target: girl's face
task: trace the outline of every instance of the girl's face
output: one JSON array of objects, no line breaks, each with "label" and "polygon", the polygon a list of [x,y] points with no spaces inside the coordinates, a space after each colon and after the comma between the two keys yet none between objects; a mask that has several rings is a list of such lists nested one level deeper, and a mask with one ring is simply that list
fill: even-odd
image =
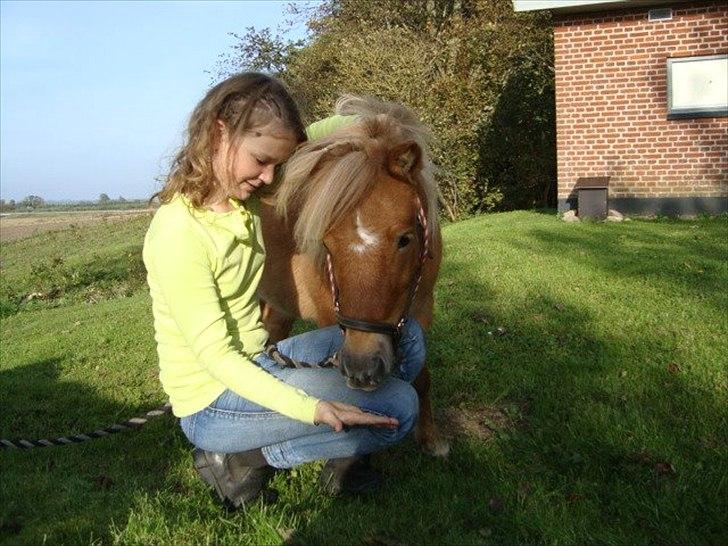
[{"label": "girl's face", "polygon": [[228,130],[224,123],[218,120],[221,133],[220,143],[213,157],[213,171],[217,180],[227,196],[241,201],[247,199],[261,186],[272,184],[275,167],[290,157],[298,143],[294,136],[279,122],[273,121],[264,126],[253,128],[236,142],[231,143]]}]

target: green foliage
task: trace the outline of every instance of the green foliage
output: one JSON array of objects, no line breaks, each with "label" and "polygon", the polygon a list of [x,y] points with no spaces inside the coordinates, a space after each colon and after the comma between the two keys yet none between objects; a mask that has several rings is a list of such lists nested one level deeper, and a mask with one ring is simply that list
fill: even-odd
[{"label": "green foliage", "polygon": [[555,124],[551,24],[547,15],[514,14],[510,0],[418,0],[404,3],[398,0],[330,0],[305,13],[312,35],[304,46],[284,41],[283,37],[249,31],[235,48],[243,54],[228,59],[227,73],[247,67],[266,68],[277,73],[291,88],[310,122],[331,114],[335,99],[342,93],[366,94],[403,104],[415,110],[423,121],[430,126],[436,139],[433,152],[445,207],[452,219],[483,211],[555,205]]},{"label": "green foliage", "polygon": [[35,209],[41,207],[45,204],[45,200],[41,197],[36,195],[29,195],[24,198],[18,205],[22,208],[26,208]]},{"label": "green foliage", "polygon": [[223,53],[220,63],[223,68],[219,76],[231,71],[248,70],[262,71],[272,73],[278,73],[284,69],[290,56],[294,53],[295,49],[303,45],[303,41],[289,42],[277,35],[273,36],[268,28],[258,30],[253,27],[248,27],[244,35],[240,36],[236,33],[229,33],[239,42],[231,47],[232,52]]}]

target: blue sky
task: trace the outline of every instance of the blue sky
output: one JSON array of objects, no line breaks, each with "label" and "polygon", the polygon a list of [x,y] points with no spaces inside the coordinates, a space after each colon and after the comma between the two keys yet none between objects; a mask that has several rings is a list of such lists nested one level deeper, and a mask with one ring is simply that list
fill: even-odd
[{"label": "blue sky", "polygon": [[[275,28],[286,20],[285,2],[1,2],[0,10],[0,198],[19,200],[32,193],[48,200],[95,200],[103,192],[114,198],[147,198],[159,188],[155,179],[165,173],[171,155],[180,144],[188,114],[210,86],[217,69],[218,58],[237,42],[228,32],[243,33],[248,26]],[[305,34],[303,22],[292,30],[291,38]]]}]

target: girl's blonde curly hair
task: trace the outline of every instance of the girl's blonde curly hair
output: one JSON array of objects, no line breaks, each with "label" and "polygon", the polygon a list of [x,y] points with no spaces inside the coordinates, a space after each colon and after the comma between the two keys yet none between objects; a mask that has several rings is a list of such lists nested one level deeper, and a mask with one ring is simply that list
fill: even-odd
[{"label": "girl's blonde curly hair", "polygon": [[232,142],[239,141],[245,133],[256,127],[263,126],[277,119],[299,142],[306,141],[305,130],[297,106],[284,86],[274,78],[260,73],[248,72],[235,75],[214,86],[197,105],[191,115],[186,132],[186,142],[181,148],[174,159],[162,190],[155,194],[163,204],[169,202],[177,193],[184,194],[196,208],[202,207],[206,200],[215,190],[216,181],[213,169],[213,155],[220,140],[219,120],[225,124]]}]

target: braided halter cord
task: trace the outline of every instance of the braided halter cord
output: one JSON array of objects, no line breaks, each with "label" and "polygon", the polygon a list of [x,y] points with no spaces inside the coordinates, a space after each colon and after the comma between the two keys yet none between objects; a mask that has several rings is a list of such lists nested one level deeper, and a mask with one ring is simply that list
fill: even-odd
[{"label": "braided halter cord", "polygon": [[46,439],[29,440],[25,439],[0,439],[0,449],[26,449],[59,446],[76,444],[107,436],[127,430],[140,428],[146,424],[150,419],[164,415],[171,412],[172,407],[170,403],[165,404],[144,414],[119,423],[114,424],[104,428],[85,433],[68,436]]},{"label": "braided halter cord", "polygon": [[390,323],[367,321],[348,317],[342,314],[339,296],[339,291],[335,279],[331,254],[326,247],[326,265],[332,296],[333,304],[338,323],[342,330],[350,329],[367,332],[380,333],[392,336],[396,342],[406,321],[410,309],[413,303],[423,276],[424,264],[427,259],[433,257],[430,251],[430,234],[426,216],[420,198],[416,195],[415,200],[417,208],[417,218],[422,234],[422,246],[417,270],[409,287],[408,300],[400,319],[394,327]]}]

